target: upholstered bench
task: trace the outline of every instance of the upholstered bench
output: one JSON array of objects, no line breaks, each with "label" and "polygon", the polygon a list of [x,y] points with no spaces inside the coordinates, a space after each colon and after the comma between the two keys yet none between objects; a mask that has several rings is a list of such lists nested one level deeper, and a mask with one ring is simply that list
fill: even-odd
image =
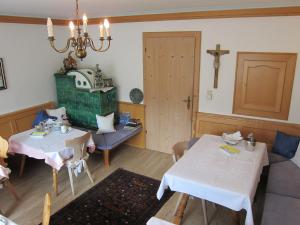
[{"label": "upholstered bench", "polygon": [[142,131],[142,126],[140,126],[130,129],[124,128],[124,126],[119,124],[119,125],[115,126],[116,132],[101,134],[97,134],[97,130],[91,130],[83,128],[77,127],[80,129],[84,130],[88,130],[92,133],[94,142],[95,142],[96,147],[96,151],[98,150],[103,151],[104,155],[104,164],[106,168],[108,168],[110,164],[109,154],[111,150],[138,134]]}]

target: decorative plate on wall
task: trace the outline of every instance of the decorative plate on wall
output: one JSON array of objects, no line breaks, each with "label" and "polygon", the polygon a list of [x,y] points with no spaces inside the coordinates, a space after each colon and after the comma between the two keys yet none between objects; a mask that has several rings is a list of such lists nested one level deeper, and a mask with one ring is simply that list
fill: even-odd
[{"label": "decorative plate on wall", "polygon": [[140,89],[136,88],[135,88],[131,90],[130,93],[130,99],[134,104],[138,104],[142,102],[143,101],[143,97],[144,97],[143,93]]}]

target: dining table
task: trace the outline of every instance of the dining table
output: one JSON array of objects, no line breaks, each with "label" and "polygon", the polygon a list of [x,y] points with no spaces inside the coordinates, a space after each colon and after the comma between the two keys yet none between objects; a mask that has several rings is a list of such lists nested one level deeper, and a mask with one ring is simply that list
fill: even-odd
[{"label": "dining table", "polygon": [[[48,134],[42,137],[36,137],[31,135],[36,129],[31,129],[11,136],[9,140],[9,154],[21,154],[33,158],[37,159],[44,160],[45,164],[49,165],[52,169],[53,183],[53,188],[56,195],[58,195],[58,187],[57,174],[59,170],[63,167],[68,159],[72,158],[74,150],[66,147],[64,142],[67,140],[76,138],[82,136],[88,132],[74,128],[70,128],[67,133],[63,133],[59,130],[50,130]],[[91,151],[95,150],[95,144],[93,140],[91,135],[90,139],[87,144],[87,146]]]},{"label": "dining table", "polygon": [[206,134],[201,137],[183,156],[180,160],[173,165],[163,176],[157,194],[157,198],[161,199],[166,189],[170,188],[173,191],[183,193],[221,205],[237,212],[243,209],[246,210],[246,214],[245,225],[254,225],[252,205],[263,167],[269,164],[267,150],[267,145],[264,143],[256,143],[255,147],[250,150],[247,146],[245,140],[234,146],[234,147],[240,151],[235,154],[231,154],[223,150],[221,147],[226,144],[221,136],[210,135]]}]

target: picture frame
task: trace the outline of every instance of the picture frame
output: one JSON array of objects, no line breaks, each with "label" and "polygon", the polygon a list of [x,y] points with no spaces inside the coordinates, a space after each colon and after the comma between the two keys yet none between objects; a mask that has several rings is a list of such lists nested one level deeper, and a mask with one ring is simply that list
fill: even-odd
[{"label": "picture frame", "polygon": [[7,87],[5,75],[4,66],[3,60],[4,59],[0,58],[0,90],[1,90],[7,89]]}]

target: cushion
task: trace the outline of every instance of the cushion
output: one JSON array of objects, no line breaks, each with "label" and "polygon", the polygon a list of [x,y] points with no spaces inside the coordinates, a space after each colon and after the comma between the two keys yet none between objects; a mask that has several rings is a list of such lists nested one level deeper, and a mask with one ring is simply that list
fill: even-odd
[{"label": "cushion", "polygon": [[288,135],[284,133],[278,131],[276,135],[275,141],[273,147],[273,152],[281,155],[287,158],[291,159],[295,154],[298,147],[300,141],[300,137]]},{"label": "cushion", "polygon": [[109,133],[114,132],[116,131],[114,127],[114,113],[112,113],[106,116],[104,116],[96,115],[97,124],[98,128],[98,132],[96,133]]},{"label": "cushion", "polygon": [[57,118],[55,119],[59,122],[62,122],[64,124],[69,124],[69,122],[67,117],[66,108],[64,107],[60,107],[62,108],[54,109],[46,109],[47,114],[52,117]]},{"label": "cushion", "polygon": [[300,198],[300,168],[295,164],[291,161],[290,160],[282,162],[271,165],[269,172],[269,175],[267,187],[267,192],[279,194],[292,197]]},{"label": "cushion", "polygon": [[43,110],[42,110],[38,112],[36,116],[34,121],[33,122],[32,127],[36,127],[34,126],[39,125],[40,122],[45,121],[50,118],[48,114]]},{"label": "cushion", "polygon": [[264,208],[261,225],[293,225],[300,224],[300,199],[293,198],[274,194],[270,193],[267,193],[266,196]]},{"label": "cushion", "polygon": [[289,160],[289,159],[278,154],[272,152],[268,152],[268,154],[269,164],[272,165],[272,164],[281,162]]},{"label": "cushion", "polygon": [[298,148],[295,155],[291,160],[300,168],[300,145],[299,143]]}]

